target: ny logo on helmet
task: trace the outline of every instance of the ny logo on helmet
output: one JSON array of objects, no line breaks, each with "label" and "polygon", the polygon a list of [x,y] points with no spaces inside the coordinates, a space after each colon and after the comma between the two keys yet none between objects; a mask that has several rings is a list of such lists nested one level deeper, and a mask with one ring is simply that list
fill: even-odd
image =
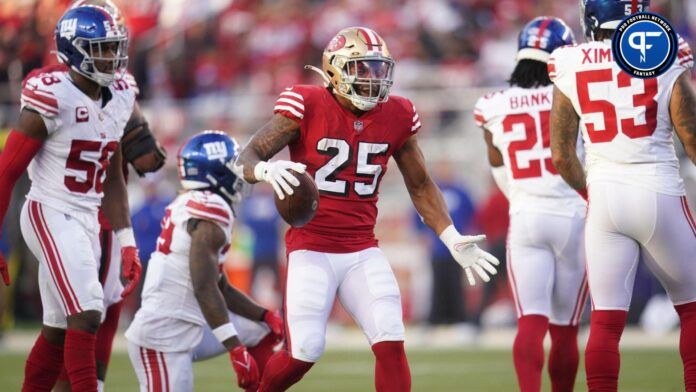
[{"label": "ny logo on helmet", "polygon": [[205,149],[208,160],[216,160],[223,159],[227,156],[228,152],[227,151],[227,147],[225,143],[221,141],[212,142],[203,144],[203,148]]},{"label": "ny logo on helmet", "polygon": [[60,36],[69,40],[75,36],[77,29],[77,25],[78,19],[74,18],[72,19],[68,19],[61,22],[60,32]]},{"label": "ny logo on helmet", "polygon": [[548,45],[548,41],[552,31],[547,30],[543,31],[540,37],[540,29],[537,27],[533,27],[528,29],[527,45],[530,47],[535,47],[543,49],[546,49]]}]

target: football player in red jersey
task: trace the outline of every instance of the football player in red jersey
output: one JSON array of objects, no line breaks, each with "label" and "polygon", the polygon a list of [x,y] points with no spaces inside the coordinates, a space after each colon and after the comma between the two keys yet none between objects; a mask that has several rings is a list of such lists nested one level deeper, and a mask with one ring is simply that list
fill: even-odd
[{"label": "football player in red jersey", "polygon": [[[411,100],[389,94],[394,68],[394,62],[384,41],[376,32],[364,27],[351,27],[340,31],[331,41],[323,53],[323,73],[327,86],[296,85],[281,93],[276,103],[273,118],[256,133],[237,159],[235,168],[249,183],[264,181],[271,184],[281,199],[300,183],[288,170],[311,173],[321,194],[318,211],[312,221],[301,228],[290,228],[286,236],[288,267],[285,301],[286,347],[270,359],[262,379],[260,391],[284,391],[302,378],[323,353],[327,320],[336,295],[364,332],[376,357],[375,382],[377,391],[410,391],[410,373],[403,346],[404,330],[399,289],[393,273],[374,235],[379,184],[386,170],[389,158],[393,156],[402,174],[412,201],[425,223],[437,233],[466,272],[470,284],[475,284],[474,271],[485,281],[489,281],[499,260],[476,246],[485,236],[462,236],[452,224],[442,194],[429,175],[415,135],[422,125]],[[289,146],[291,161],[267,161],[285,146]]]}]

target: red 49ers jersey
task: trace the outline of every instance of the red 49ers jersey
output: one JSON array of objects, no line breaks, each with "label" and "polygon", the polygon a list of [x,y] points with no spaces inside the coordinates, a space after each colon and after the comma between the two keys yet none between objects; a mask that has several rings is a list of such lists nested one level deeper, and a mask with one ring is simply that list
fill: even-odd
[{"label": "red 49ers jersey", "polygon": [[413,105],[407,98],[391,95],[388,100],[359,117],[342,107],[328,89],[319,86],[297,85],[282,92],[277,100],[274,112],[298,122],[301,127],[300,138],[289,145],[291,160],[306,164],[308,173],[314,178],[320,193],[319,207],[314,219],[302,228],[291,228],[286,235],[287,252],[300,249],[334,253],[347,253],[377,246],[374,230],[376,220],[379,185],[386,172],[389,158],[402,147],[405,141],[420,129],[421,123]]}]

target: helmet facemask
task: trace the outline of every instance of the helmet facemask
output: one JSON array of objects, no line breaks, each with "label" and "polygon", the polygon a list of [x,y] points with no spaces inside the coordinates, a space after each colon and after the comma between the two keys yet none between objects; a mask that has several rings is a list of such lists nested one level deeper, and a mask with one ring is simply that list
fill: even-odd
[{"label": "helmet facemask", "polygon": [[385,57],[380,57],[372,56],[348,58],[343,56],[334,56],[331,62],[335,69],[341,70],[341,72],[337,86],[337,94],[349,99],[354,106],[359,109],[365,111],[369,111],[379,103],[387,102],[390,89],[393,84],[393,79],[394,63],[392,59]]},{"label": "helmet facemask", "polygon": [[128,42],[127,35],[121,31],[116,35],[112,37],[93,39],[88,39],[80,37],[75,38],[73,44],[76,49],[84,56],[84,59],[76,71],[102,86],[109,86],[117,79],[123,76],[126,71],[128,60]]}]

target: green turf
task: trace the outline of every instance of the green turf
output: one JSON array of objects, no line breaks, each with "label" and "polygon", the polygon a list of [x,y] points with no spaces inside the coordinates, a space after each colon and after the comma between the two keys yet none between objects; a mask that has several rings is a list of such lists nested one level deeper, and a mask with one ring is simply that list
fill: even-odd
[{"label": "green turf", "polygon": [[[414,391],[436,392],[445,391],[486,391],[503,392],[516,390],[515,378],[510,353],[502,351],[453,351],[409,350],[408,354],[411,367]],[[343,351],[329,351],[321,360],[292,391],[323,391],[340,392],[373,390],[373,358],[368,351],[347,352]],[[680,360],[677,351],[651,350],[623,350],[621,377],[619,390],[635,392],[644,391],[683,391]],[[236,390],[233,371],[225,356],[194,365],[196,391],[211,391]],[[108,392],[137,391],[135,376],[125,354],[117,354],[113,357],[106,384]],[[25,355],[13,354],[0,354],[0,391],[18,391],[21,385]],[[583,370],[578,374],[577,391],[585,391]],[[545,379],[544,391],[550,390]]]}]

